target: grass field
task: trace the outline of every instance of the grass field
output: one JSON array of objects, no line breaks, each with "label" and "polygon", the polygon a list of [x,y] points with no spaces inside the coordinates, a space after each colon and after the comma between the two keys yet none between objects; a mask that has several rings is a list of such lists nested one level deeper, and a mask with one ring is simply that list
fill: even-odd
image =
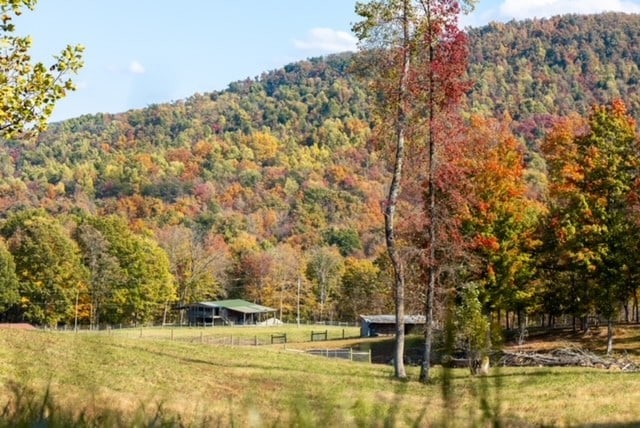
[{"label": "grass field", "polygon": [[[56,426],[66,426],[73,420],[80,426],[110,425],[121,426],[149,426],[157,417],[167,425],[220,426],[488,426],[499,419],[504,426],[640,426],[640,374],[577,368],[495,368],[487,378],[470,377],[467,370],[435,371],[435,383],[425,386],[416,382],[417,368],[409,367],[410,382],[393,381],[391,366],[326,359],[288,351],[282,346],[227,346],[180,339],[176,328],[173,337],[154,337],[151,330],[125,332],[76,334],[35,331],[0,330],[0,380],[3,386],[1,399],[5,406],[0,426],[20,425],[12,404],[37,414],[43,413],[50,420],[57,414],[61,422]],[[258,335],[249,329],[234,328],[226,331],[236,337]],[[42,407],[47,390],[49,404]],[[311,332],[300,330],[301,339]]]},{"label": "grass field", "polygon": [[[285,334],[288,343],[302,343],[311,341],[311,333],[322,333],[326,332],[326,336],[329,341],[354,338],[359,338],[361,328],[352,326],[339,326],[309,325],[303,324],[299,327],[294,324],[284,324],[275,326],[202,327],[152,327],[121,329],[103,330],[97,333],[103,335],[111,335],[131,338],[162,339],[177,340],[198,343],[229,345],[266,345],[275,340],[275,344],[283,342],[278,338]],[[86,334],[91,332],[84,331],[79,334]]]}]

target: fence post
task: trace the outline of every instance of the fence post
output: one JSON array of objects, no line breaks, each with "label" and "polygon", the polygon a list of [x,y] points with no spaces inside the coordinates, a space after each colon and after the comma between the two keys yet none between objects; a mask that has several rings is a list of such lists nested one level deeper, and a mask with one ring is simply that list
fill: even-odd
[{"label": "fence post", "polygon": [[353,348],[349,348],[349,356],[351,361],[353,361]]},{"label": "fence post", "polygon": [[373,363],[372,362],[372,359],[371,350],[370,348],[368,352],[369,356],[368,354],[369,364]]},{"label": "fence post", "polygon": [[343,327],[342,332],[342,339],[345,339],[345,330]]},{"label": "fence post", "polygon": [[174,339],[174,330],[175,329],[171,328],[171,341],[175,340]]},{"label": "fence post", "polygon": [[254,346],[258,346],[258,341],[257,336],[258,335],[254,336]]},{"label": "fence post", "polygon": [[142,328],[141,326],[140,330],[140,334],[139,337],[142,338],[143,333]]}]

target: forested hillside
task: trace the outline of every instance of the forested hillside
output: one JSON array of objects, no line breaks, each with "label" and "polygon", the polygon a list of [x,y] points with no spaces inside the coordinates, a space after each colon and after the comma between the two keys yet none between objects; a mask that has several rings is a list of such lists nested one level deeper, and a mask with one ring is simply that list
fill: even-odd
[{"label": "forested hillside", "polygon": [[469,100],[470,110],[490,114],[509,113],[517,123],[517,131],[526,138],[529,145],[547,129],[550,117],[577,112],[585,115],[594,104],[607,102],[617,98],[623,99],[637,118],[640,113],[640,95],[638,91],[640,80],[640,51],[637,46],[640,41],[640,18],[632,14],[608,13],[595,15],[570,15],[546,19],[494,24],[470,30],[470,75],[476,84]]},{"label": "forested hillside", "polygon": [[[73,321],[78,298],[80,323],[154,322],[176,318],[175,304],[222,297],[241,297],[279,309],[279,317],[293,321],[299,298],[303,318],[353,320],[361,313],[389,312],[391,303],[381,208],[388,183],[388,154],[374,130],[370,87],[352,70],[353,54],[340,54],[296,63],[229,85],[228,89],[124,113],[88,115],[51,125],[35,144],[9,140],[0,146],[0,211],[2,218],[0,254],[2,318],[52,324]],[[633,116],[640,117],[640,15],[606,14],[495,24],[469,31],[470,79],[473,85],[465,100],[464,118],[479,114],[508,124],[498,132],[517,136],[516,151],[526,154],[527,197],[541,203],[547,180],[540,146],[558,119],[573,112],[586,116],[592,105],[622,99]],[[549,313],[541,298],[523,303],[535,294],[530,287],[508,298],[501,293],[495,308],[513,311],[527,309]],[[536,282],[531,274],[522,281]],[[558,315],[567,308],[554,308]],[[411,306],[421,308],[419,299]]]}]

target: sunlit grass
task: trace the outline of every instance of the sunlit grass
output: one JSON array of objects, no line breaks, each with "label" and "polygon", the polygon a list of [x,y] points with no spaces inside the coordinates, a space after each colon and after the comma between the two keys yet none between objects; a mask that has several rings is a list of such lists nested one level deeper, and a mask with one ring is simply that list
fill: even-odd
[{"label": "sunlit grass", "polygon": [[[418,367],[408,367],[409,382],[393,381],[391,366],[332,360],[289,352],[281,347],[248,347],[210,345],[184,341],[135,337],[86,333],[78,334],[0,330],[0,381],[3,386],[1,404],[15,397],[16,385],[37,403],[48,389],[58,412],[74,417],[109,414],[112,422],[126,427],[134,420],[156,417],[159,409],[167,422],[211,426],[401,426],[450,424],[454,426],[489,425],[498,417],[505,426],[541,425],[630,424],[640,421],[636,408],[640,398],[640,375],[583,368],[494,368],[488,378],[469,377],[468,370],[443,371],[435,368],[433,384],[424,386],[417,382]],[[441,386],[444,375],[451,376],[451,402],[444,402]]]},{"label": "sunlit grass", "polygon": [[336,340],[348,338],[357,338],[360,334],[360,328],[352,326],[331,326],[302,324],[298,326],[294,324],[284,324],[277,326],[238,326],[230,327],[226,326],[204,327],[172,327],[174,326],[131,328],[103,330],[96,332],[81,331],[77,334],[97,333],[103,335],[108,335],[132,338],[162,339],[233,345],[250,345],[257,344],[261,345],[282,342],[279,336],[286,335],[287,343],[297,343],[310,341],[312,332],[321,333],[327,331],[327,340]]}]

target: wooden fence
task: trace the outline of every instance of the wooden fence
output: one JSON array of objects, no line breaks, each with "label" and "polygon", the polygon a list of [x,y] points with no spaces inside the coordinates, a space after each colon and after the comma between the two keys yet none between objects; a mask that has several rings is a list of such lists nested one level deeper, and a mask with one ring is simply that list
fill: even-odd
[{"label": "wooden fence", "polygon": [[314,349],[305,351],[307,354],[329,358],[333,358],[344,359],[352,361],[366,362],[371,363],[372,361],[371,354],[371,350],[365,351],[356,351],[351,348],[343,349],[330,349]]}]

